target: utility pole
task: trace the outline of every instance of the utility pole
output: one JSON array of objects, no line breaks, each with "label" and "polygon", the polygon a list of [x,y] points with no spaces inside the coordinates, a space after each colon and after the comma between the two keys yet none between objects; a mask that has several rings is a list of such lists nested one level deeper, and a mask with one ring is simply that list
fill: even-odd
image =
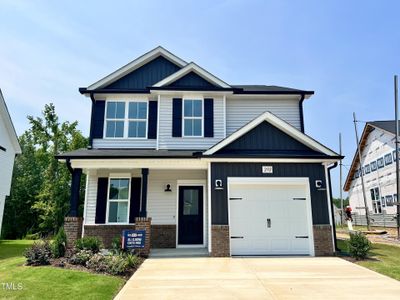
[{"label": "utility pole", "polygon": [[357,147],[357,150],[359,159],[360,171],[360,175],[362,186],[362,191],[364,203],[365,215],[366,213],[367,230],[370,231],[370,221],[369,214],[366,197],[365,190],[364,179],[363,175],[362,160],[362,156],[359,141],[357,128],[357,124],[355,112],[353,112],[353,119],[355,131]]},{"label": "utility pole", "polygon": [[395,119],[396,133],[395,143],[396,155],[396,177],[397,199],[397,204],[396,202],[397,210],[397,219],[396,217],[397,225],[397,238],[400,239],[400,204],[399,206],[400,191],[399,160],[399,131],[398,110],[398,79],[396,74],[394,77],[394,84],[395,106]]},{"label": "utility pole", "polygon": [[[342,187],[342,159],[340,159],[340,184],[340,192],[341,210],[340,214],[341,220],[341,224],[343,227],[343,217],[344,209],[343,204]],[[342,155],[342,140],[341,133],[339,133],[339,153],[341,157]]]}]

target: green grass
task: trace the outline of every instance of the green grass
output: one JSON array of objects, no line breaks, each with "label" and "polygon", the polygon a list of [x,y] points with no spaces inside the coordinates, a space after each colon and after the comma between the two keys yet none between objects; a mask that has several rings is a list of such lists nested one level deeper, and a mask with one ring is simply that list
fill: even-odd
[{"label": "green grass", "polygon": [[[112,276],[96,274],[80,271],[63,269],[50,266],[34,267],[24,266],[25,259],[22,255],[24,251],[33,241],[21,240],[14,240],[10,241],[0,241],[0,299],[86,299],[112,299],[123,285],[126,282],[121,278]],[[22,284],[22,289],[13,291],[3,289],[3,283],[7,283]]]},{"label": "green grass", "polygon": [[[400,247],[377,243],[373,243],[371,251],[369,256],[375,260],[370,260],[358,261],[357,264],[382,274],[386,275],[400,281]],[[341,251],[347,252],[347,245],[348,241],[342,240],[338,240],[338,246]]]}]

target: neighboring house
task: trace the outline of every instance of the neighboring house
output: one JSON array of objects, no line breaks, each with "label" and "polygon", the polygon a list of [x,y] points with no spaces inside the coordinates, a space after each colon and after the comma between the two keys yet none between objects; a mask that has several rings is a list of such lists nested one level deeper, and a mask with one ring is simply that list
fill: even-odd
[{"label": "neighboring house", "polygon": [[[67,162],[72,174],[70,217],[66,218],[67,232],[100,237],[108,247],[113,237],[120,235],[122,230],[147,227],[152,248],[197,247],[207,249],[211,256],[248,255],[328,255],[333,253],[334,239],[332,208],[329,189],[329,171],[340,158],[338,154],[319,143],[304,133],[303,100],[307,99],[315,92],[275,86],[257,85],[230,85],[192,62],[188,63],[159,46],[86,88],[80,88],[80,93],[92,100],[90,148],[62,154],[57,157]],[[83,171],[87,176],[83,226],[77,215],[80,176]]]},{"label": "neighboring house", "polygon": [[380,220],[380,215],[385,214],[391,215],[396,213],[397,207],[393,204],[397,202],[396,185],[396,166],[395,161],[396,157],[395,144],[395,121],[376,121],[372,122],[367,122],[360,139],[361,159],[362,161],[360,165],[358,150],[355,154],[343,189],[349,193],[349,201],[354,213],[365,216],[364,202],[363,197],[361,179],[361,172],[363,172],[365,187],[365,191],[368,209],[372,217],[377,220]]},{"label": "neighboring house", "polygon": [[21,153],[21,149],[18,140],[17,135],[15,130],[10,116],[4,99],[0,89],[0,235],[1,231],[4,209],[6,196],[9,196],[11,187],[12,175],[14,164],[14,160],[16,155]]}]

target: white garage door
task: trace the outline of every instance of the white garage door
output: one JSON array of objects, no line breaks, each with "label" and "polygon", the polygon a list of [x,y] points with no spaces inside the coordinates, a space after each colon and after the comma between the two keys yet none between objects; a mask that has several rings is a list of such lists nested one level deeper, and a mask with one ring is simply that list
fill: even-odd
[{"label": "white garage door", "polygon": [[247,179],[243,182],[230,178],[229,192],[231,251],[231,255],[313,255],[311,249],[313,244],[310,229],[311,225],[311,214],[310,199],[308,199],[308,185],[306,180],[296,179],[280,182],[275,179],[258,178],[252,179]]}]

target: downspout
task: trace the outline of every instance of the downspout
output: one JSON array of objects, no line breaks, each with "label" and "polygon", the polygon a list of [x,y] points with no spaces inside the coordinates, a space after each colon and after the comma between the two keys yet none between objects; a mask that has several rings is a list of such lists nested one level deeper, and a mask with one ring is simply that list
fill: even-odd
[{"label": "downspout", "polygon": [[73,169],[71,165],[70,158],[67,158],[66,161],[66,165],[68,169],[72,176],[73,172]]},{"label": "downspout", "polygon": [[299,104],[300,120],[301,132],[304,133],[304,119],[303,106],[303,102],[305,99],[305,94],[302,94],[300,99]]},{"label": "downspout", "polygon": [[92,149],[93,141],[93,127],[94,119],[93,121],[94,116],[95,106],[95,101],[96,101],[93,95],[93,92],[90,93],[90,98],[92,102],[91,117],[90,125],[90,129],[89,142],[88,149]]},{"label": "downspout", "polygon": [[334,245],[335,251],[340,251],[340,250],[337,246],[336,227],[334,215],[334,213],[333,200],[332,202],[333,196],[332,191],[331,176],[330,171],[335,168],[337,167],[338,163],[336,162],[331,166],[330,166],[327,168],[328,172],[329,188],[330,202],[331,210],[332,226],[334,241]]}]

